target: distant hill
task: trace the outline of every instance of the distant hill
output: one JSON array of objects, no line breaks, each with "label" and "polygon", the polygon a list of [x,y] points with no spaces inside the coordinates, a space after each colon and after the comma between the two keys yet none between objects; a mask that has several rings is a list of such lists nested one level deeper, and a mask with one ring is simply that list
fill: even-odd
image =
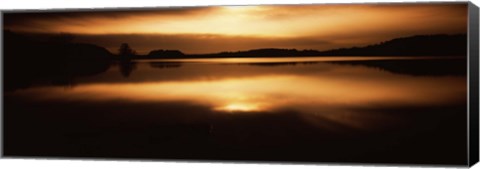
[{"label": "distant hill", "polygon": [[228,52],[223,52],[211,54],[197,55],[192,55],[195,56],[199,56],[220,57],[272,57],[293,56],[318,56],[322,53],[321,52],[316,50],[307,50],[287,49],[266,48],[264,49],[255,49],[246,51]]},{"label": "distant hill", "polygon": [[301,56],[466,56],[467,48],[467,38],[466,34],[459,34],[455,35],[420,35],[394,39],[376,44],[361,47],[343,48],[323,51],[313,50],[282,49],[270,48],[249,50],[247,51],[227,52],[223,52],[211,54],[195,55],[189,55],[185,57],[278,57]]},{"label": "distant hill", "polygon": [[459,34],[457,35],[421,35],[394,39],[377,44],[362,47],[344,48],[331,50],[320,52],[321,55],[340,56],[354,56],[352,55],[361,56],[466,56],[467,52],[467,38],[466,34]]},{"label": "distant hill", "polygon": [[102,47],[96,45],[83,43],[73,43],[70,39],[74,37],[68,37],[68,35],[52,35],[52,37],[48,39],[39,40],[34,38],[30,36],[5,30],[4,33],[5,50],[5,54],[8,58],[15,59],[28,60],[32,59],[35,60],[52,62],[52,61],[68,59],[93,60],[98,59],[109,59],[114,55],[106,49]]},{"label": "distant hill", "polygon": [[70,37],[64,36],[54,37],[47,40],[38,40],[28,36],[6,30],[4,30],[4,68],[5,90],[14,90],[20,88],[24,88],[40,81],[47,83],[62,85],[71,85],[75,77],[91,75],[106,71],[110,67],[110,62],[113,56],[108,50],[102,47],[90,44],[78,43],[73,43],[69,42]]}]

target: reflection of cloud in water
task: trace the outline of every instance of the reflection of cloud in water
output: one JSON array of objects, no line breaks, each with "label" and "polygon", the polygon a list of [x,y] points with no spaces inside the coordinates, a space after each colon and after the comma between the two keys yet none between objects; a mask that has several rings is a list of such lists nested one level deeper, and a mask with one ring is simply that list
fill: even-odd
[{"label": "reflection of cloud in water", "polygon": [[249,78],[231,78],[212,80],[154,82],[129,83],[96,83],[81,85],[71,89],[67,89],[60,87],[36,87],[9,94],[21,96],[31,99],[46,100],[54,100],[89,101],[96,102],[116,100],[124,100],[135,102],[155,101],[159,102],[178,101],[185,101],[210,107],[213,111],[230,113],[267,112],[274,113],[280,111],[290,110],[302,113],[306,120],[320,125],[327,120],[357,128],[365,128],[382,123],[387,119],[388,114],[383,114],[353,111],[354,108],[363,107],[370,108],[374,107],[429,106],[448,104],[463,103],[466,98],[466,83],[464,77],[415,77],[391,74],[383,72],[353,67],[345,67],[339,70],[325,72],[314,75],[268,75]]}]

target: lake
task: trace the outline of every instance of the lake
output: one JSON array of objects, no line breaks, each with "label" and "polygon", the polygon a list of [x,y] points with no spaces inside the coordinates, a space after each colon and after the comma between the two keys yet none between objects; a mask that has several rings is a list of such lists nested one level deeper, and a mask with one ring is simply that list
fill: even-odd
[{"label": "lake", "polygon": [[[457,57],[318,57],[286,58],[277,58],[173,59],[116,61],[92,73],[67,73],[58,81],[58,75],[45,75],[26,78],[18,77],[18,83],[29,81],[13,87],[4,93],[5,143],[5,154],[13,156],[84,157],[115,158],[224,160],[261,161],[382,163],[445,164],[463,164],[467,158],[466,132],[467,90],[466,59]],[[67,65],[68,72],[77,67]]]}]

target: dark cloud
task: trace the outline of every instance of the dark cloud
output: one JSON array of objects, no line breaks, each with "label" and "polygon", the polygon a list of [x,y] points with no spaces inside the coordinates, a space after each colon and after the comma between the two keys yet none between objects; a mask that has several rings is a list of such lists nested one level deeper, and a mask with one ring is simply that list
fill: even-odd
[{"label": "dark cloud", "polygon": [[[51,23],[76,20],[76,23],[94,18],[101,19],[123,19],[127,17],[147,15],[155,15],[159,17],[163,16],[167,17],[176,16],[182,16],[204,14],[216,9],[212,7],[165,7],[163,8],[148,8],[134,9],[136,8],[128,9],[111,9],[79,10],[75,11],[69,10],[59,10],[37,11],[10,11],[4,13],[4,27],[12,29],[24,27],[34,27],[49,26],[42,23],[46,22]],[[72,24],[72,22],[68,22],[68,24]]]}]

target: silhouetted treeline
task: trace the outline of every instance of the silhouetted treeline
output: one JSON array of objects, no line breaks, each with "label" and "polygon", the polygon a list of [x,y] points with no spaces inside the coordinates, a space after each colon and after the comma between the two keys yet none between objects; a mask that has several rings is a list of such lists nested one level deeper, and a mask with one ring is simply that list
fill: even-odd
[{"label": "silhouetted treeline", "polygon": [[185,54],[178,50],[152,50],[148,55],[149,58],[171,58],[184,57],[185,55]]},{"label": "silhouetted treeline", "polygon": [[21,59],[31,59],[32,56],[41,54],[41,60],[50,59],[57,57],[64,58],[67,56],[71,59],[113,59],[117,60],[128,59],[151,59],[174,58],[216,58],[239,57],[284,57],[307,56],[466,56],[467,46],[467,34],[447,35],[421,35],[399,38],[394,39],[376,44],[361,47],[343,48],[323,51],[313,50],[281,49],[273,48],[255,49],[244,51],[238,51],[234,52],[228,51],[218,53],[204,54],[185,54],[178,50],[166,50],[162,49],[154,50],[145,55],[139,55],[126,43],[122,44],[117,55],[112,54],[104,48],[90,44],[72,43],[73,35],[63,34],[53,36],[46,41],[32,40],[32,38],[8,31],[5,31],[5,41],[9,51],[13,54],[26,57]]},{"label": "silhouetted treeline", "polygon": [[197,55],[193,55],[193,56],[200,57],[278,57],[299,56],[320,56],[321,52],[316,50],[307,50],[287,49],[283,49],[268,48],[264,49],[257,49],[245,51],[229,52],[223,52],[212,54]]},{"label": "silhouetted treeline", "polygon": [[400,38],[395,39],[368,46],[361,47],[343,48],[323,51],[313,50],[280,49],[269,48],[267,49],[259,49],[244,51],[214,53],[216,54],[193,55],[197,57],[278,57],[301,56],[466,56],[467,48],[467,38],[466,34],[459,34],[455,35],[422,35]]},{"label": "silhouetted treeline", "polygon": [[113,55],[105,48],[90,44],[76,43],[72,43],[73,35],[66,34],[54,35],[46,40],[41,40],[30,37],[26,35],[4,30],[4,50],[5,90],[12,90],[27,87],[35,83],[45,83],[63,85],[72,85],[74,77],[97,74],[107,70]]},{"label": "silhouetted treeline", "polygon": [[282,49],[276,48],[255,49],[244,51],[238,51],[234,52],[228,51],[218,53],[204,54],[185,54],[178,50],[165,50],[161,49],[152,51],[146,55],[135,55],[134,58],[139,59],[186,58],[217,58],[240,57],[284,57],[307,56],[466,56],[467,46],[467,34],[447,35],[440,34],[438,35],[420,35],[393,39],[388,41],[362,47],[342,48],[323,51],[313,50]]},{"label": "silhouetted treeline", "polygon": [[457,35],[422,35],[400,38],[395,39],[384,42],[377,44],[363,47],[343,48],[325,51],[320,53],[320,55],[341,56],[350,56],[354,55],[359,56],[466,56],[467,50],[467,34],[459,34]]},{"label": "silhouetted treeline", "polygon": [[[451,35],[421,35],[395,39],[373,45],[362,47],[344,48],[324,51],[310,50],[284,49],[277,49],[271,48],[232,52],[224,52],[209,54],[185,54],[178,50],[153,50],[147,55],[139,55],[126,43],[121,44],[119,49],[118,54],[112,54],[105,48],[91,44],[79,43],[74,43],[75,35],[67,34],[48,35],[49,38],[39,38],[28,34],[16,33],[8,30],[4,30],[4,50],[5,90],[11,90],[28,87],[35,83],[45,83],[63,85],[74,85],[74,77],[93,75],[106,71],[110,66],[113,61],[118,61],[120,70],[123,76],[128,77],[136,67],[135,59],[192,58],[217,58],[240,57],[284,57],[307,56],[466,56],[467,46],[467,38],[466,34]],[[396,72],[403,72],[403,70],[395,69]],[[383,63],[379,66],[383,67]],[[390,68],[393,66],[386,66]]]},{"label": "silhouetted treeline", "polygon": [[[136,53],[132,54],[131,53],[131,58],[134,59],[165,59],[180,58],[184,58],[193,57],[189,55],[186,55],[180,51],[178,50],[169,50],[157,49],[159,50],[154,50],[145,55],[137,54]],[[119,59],[122,59],[125,55],[120,51],[118,57],[115,58]]]}]

